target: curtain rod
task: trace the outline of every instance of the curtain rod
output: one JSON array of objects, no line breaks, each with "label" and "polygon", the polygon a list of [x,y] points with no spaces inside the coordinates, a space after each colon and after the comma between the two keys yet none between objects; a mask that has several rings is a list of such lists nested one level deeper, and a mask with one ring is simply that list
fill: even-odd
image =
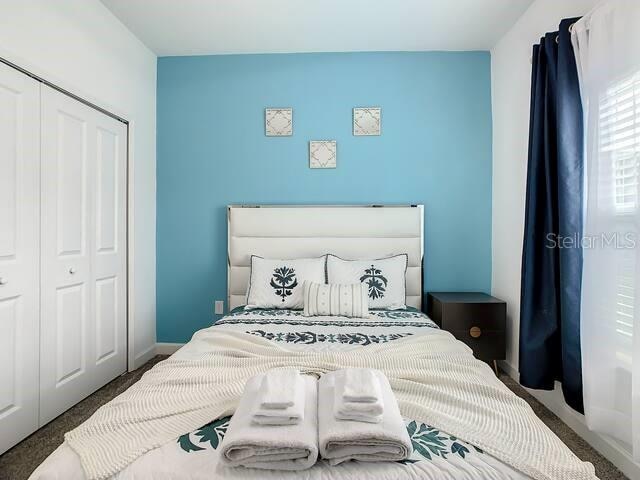
[{"label": "curtain rod", "polygon": [[[572,35],[573,31],[573,28],[577,21],[572,23],[571,23],[568,28],[569,31]],[[558,43],[559,39],[559,35],[556,35],[555,38],[555,42]],[[530,63],[531,65],[532,63],[532,57],[531,55],[529,59]],[[588,31],[589,29],[587,26],[586,30]]]}]

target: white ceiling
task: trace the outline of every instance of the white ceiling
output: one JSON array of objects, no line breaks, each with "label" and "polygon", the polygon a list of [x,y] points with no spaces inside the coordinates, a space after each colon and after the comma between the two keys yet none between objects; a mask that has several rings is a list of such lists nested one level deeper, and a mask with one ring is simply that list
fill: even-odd
[{"label": "white ceiling", "polygon": [[159,56],[243,53],[442,50],[489,50],[512,25],[534,0],[152,0],[101,0],[125,25]]}]

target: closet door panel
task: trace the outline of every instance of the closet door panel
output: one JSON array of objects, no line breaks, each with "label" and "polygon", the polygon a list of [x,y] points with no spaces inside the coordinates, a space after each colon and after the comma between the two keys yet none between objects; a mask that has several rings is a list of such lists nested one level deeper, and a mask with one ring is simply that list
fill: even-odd
[{"label": "closet door panel", "polygon": [[91,235],[90,216],[92,196],[90,189],[92,146],[89,133],[95,128],[92,119],[92,109],[69,97],[43,85],[41,109],[42,121],[41,174],[42,209],[41,336],[41,367],[40,416],[41,424],[46,423],[90,393],[90,366],[86,360],[93,357],[93,326],[90,318],[93,302],[91,283],[92,277],[90,255]]},{"label": "closet door panel", "polygon": [[41,425],[49,421],[126,370],[126,125],[48,87],[43,87],[42,94],[42,261],[42,319],[40,417]]},{"label": "closet door panel", "polygon": [[126,296],[127,279],[126,274],[126,218],[127,130],[124,124],[109,117],[100,114],[96,115],[96,128],[95,135],[96,147],[95,190],[96,194],[94,232],[95,241],[92,257],[94,268],[95,314],[96,328],[95,335],[95,362],[99,378],[112,377],[126,371],[126,317],[127,313]]},{"label": "closet door panel", "polygon": [[39,106],[40,85],[36,81],[4,64],[0,64],[0,366],[0,454],[35,430],[38,425],[39,310],[39,142],[40,129]]},{"label": "closet door panel", "polygon": [[60,387],[86,372],[84,357],[84,353],[86,349],[87,310],[86,305],[86,283],[75,283],[74,284],[61,286],[55,289],[55,296],[56,309],[54,321],[56,333],[55,344],[56,358],[42,359],[47,362],[56,366],[55,380],[55,386]]},{"label": "closet door panel", "polygon": [[87,121],[75,116],[70,112],[61,109],[55,115],[56,125],[55,140],[57,149],[55,169],[57,174],[55,179],[56,197],[55,212],[57,216],[57,235],[58,257],[83,258],[86,254],[87,214]]},{"label": "closet door panel", "polygon": [[96,280],[96,356],[95,360],[97,364],[101,363],[108,360],[112,357],[117,354],[118,350],[118,333],[117,315],[118,311],[117,279],[113,277],[109,277]]}]

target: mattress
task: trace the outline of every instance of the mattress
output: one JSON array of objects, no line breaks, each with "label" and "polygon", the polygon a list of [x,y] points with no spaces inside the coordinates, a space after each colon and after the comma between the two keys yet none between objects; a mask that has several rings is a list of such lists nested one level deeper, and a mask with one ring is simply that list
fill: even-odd
[{"label": "mattress", "polygon": [[[399,462],[377,463],[351,462],[332,467],[322,460],[305,472],[289,472],[226,468],[219,464],[219,453],[230,417],[217,419],[164,445],[141,456],[113,478],[131,480],[210,479],[214,478],[235,479],[286,479],[301,478],[322,480],[379,479],[521,479],[529,478],[471,444],[421,422],[408,418],[404,419],[414,449],[409,459]],[[394,341],[408,336],[428,333],[439,327],[427,317],[415,309],[396,311],[372,311],[368,319],[351,319],[343,317],[304,317],[300,311],[284,310],[258,310],[246,311],[238,307],[216,323],[214,329],[227,329],[247,333],[285,344],[290,348],[313,350],[338,350]],[[64,443],[29,477],[35,480],[80,480],[85,478],[78,456]],[[179,358],[188,358],[199,353],[188,344],[173,355]]]}]

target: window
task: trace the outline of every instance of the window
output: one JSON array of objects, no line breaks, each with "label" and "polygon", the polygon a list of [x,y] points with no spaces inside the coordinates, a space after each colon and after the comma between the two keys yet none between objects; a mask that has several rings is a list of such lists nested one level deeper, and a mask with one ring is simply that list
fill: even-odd
[{"label": "window", "polygon": [[635,272],[633,268],[629,266],[629,263],[635,260],[633,252],[630,250],[623,253],[623,257],[628,255],[632,259],[623,259],[619,268],[617,278],[617,297],[616,320],[616,331],[624,337],[631,338],[633,333]]},{"label": "window", "polygon": [[614,184],[613,193],[616,214],[635,213],[638,207],[638,179],[640,156],[640,72],[616,84],[608,89],[600,104],[599,117],[599,148],[601,161],[610,162],[613,173]]},{"label": "window", "polygon": [[[602,178],[610,179],[611,183],[607,185],[602,185],[599,197],[606,204],[613,205],[613,209],[605,208],[604,211],[613,212],[617,230],[619,234],[638,231],[635,220],[639,206],[640,150],[640,72],[615,84],[607,90],[600,103],[599,114],[599,163],[604,171],[611,168],[611,175],[603,175]],[[616,328],[623,352],[632,346],[636,276],[635,268],[636,260],[635,249],[622,249],[616,252],[617,269],[616,288]]]}]

